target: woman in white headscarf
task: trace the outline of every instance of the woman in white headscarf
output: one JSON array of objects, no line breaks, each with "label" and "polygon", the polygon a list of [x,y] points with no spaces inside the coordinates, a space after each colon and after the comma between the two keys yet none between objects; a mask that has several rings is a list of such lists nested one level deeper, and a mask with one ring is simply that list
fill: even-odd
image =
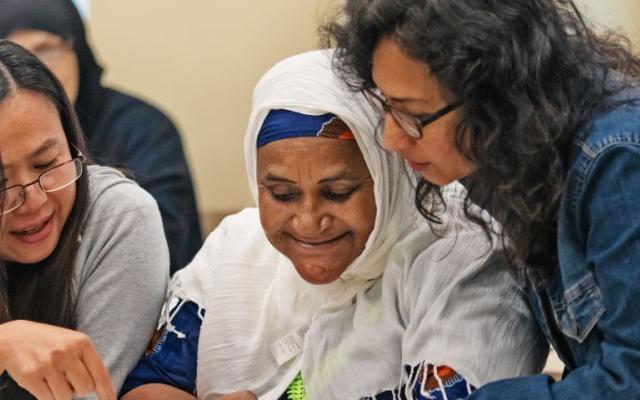
[{"label": "woman in white headscarf", "polygon": [[[461,223],[457,209],[451,209],[443,231],[432,233],[410,204],[411,183],[403,173],[403,163],[397,156],[383,151],[374,140],[379,117],[362,96],[351,93],[334,75],[330,66],[331,50],[301,54],[282,61],[265,74],[255,89],[252,115],[244,142],[248,179],[259,209],[248,209],[225,219],[209,238],[192,263],[175,276],[160,331],[123,388],[124,399],[200,398],[325,399],[461,397],[474,387],[502,377],[533,373],[539,370],[547,355],[521,294],[509,274],[499,248],[479,230]],[[453,186],[444,194],[456,199],[459,186]]]}]

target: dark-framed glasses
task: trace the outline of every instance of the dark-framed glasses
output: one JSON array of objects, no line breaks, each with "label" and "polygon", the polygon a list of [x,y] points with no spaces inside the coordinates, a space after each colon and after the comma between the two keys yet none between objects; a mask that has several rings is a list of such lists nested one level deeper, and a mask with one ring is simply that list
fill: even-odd
[{"label": "dark-framed glasses", "polygon": [[48,193],[59,191],[67,187],[79,179],[82,174],[83,168],[83,163],[87,160],[83,153],[79,151],[77,157],[53,167],[44,172],[35,181],[25,184],[18,184],[4,189],[0,191],[0,203],[1,211],[0,215],[5,215],[20,207],[24,203],[26,196],[26,189],[30,186],[38,184],[43,192]]},{"label": "dark-framed glasses", "polygon": [[461,101],[455,101],[445,106],[434,113],[418,117],[412,115],[392,107],[387,102],[381,94],[374,91],[368,91],[367,97],[383,116],[389,114],[401,129],[410,137],[417,140],[422,139],[422,129],[429,124],[434,122],[462,105]]}]

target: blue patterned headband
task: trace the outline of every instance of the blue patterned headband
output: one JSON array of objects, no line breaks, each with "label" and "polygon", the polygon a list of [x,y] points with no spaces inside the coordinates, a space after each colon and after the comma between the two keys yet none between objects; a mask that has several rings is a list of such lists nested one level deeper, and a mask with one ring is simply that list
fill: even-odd
[{"label": "blue patterned headband", "polygon": [[355,140],[348,127],[337,117],[334,114],[328,113],[320,115],[308,115],[288,110],[271,110],[266,117],[258,134],[257,143],[258,148],[277,140],[298,137],[318,137],[318,136],[335,138],[347,140]]}]

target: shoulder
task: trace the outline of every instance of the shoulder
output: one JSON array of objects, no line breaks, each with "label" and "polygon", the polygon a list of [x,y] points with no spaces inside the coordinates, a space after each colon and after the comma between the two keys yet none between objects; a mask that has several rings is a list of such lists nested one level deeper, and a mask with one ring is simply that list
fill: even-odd
[{"label": "shoulder", "polygon": [[225,282],[250,280],[257,269],[264,273],[275,273],[275,266],[280,256],[279,252],[273,248],[266,237],[260,223],[259,214],[257,208],[247,208],[236,214],[226,217],[214,231],[210,233],[205,242],[190,264],[175,274],[170,290],[176,297],[190,300],[201,306],[205,304],[208,289]]},{"label": "shoulder", "polygon": [[[155,106],[140,99],[124,93],[109,89],[109,100],[102,114],[99,124],[104,133],[110,135],[112,141],[114,135],[122,140],[127,139],[128,144],[134,140],[141,145],[162,138],[174,138],[179,136],[178,130],[171,119],[165,113]],[[103,140],[110,140],[108,136]]]},{"label": "shoulder", "polygon": [[131,282],[137,279],[145,284],[143,292],[165,286],[169,262],[169,256],[160,214],[155,200],[145,191],[118,171],[109,167],[89,166],[86,171],[89,179],[89,203],[81,235],[76,260],[78,271],[78,280],[83,286],[88,279],[101,277],[108,279],[125,274]]},{"label": "shoulder", "polygon": [[[574,154],[568,170],[565,196],[566,208],[570,214],[576,214],[575,219],[585,200],[587,195],[599,195],[608,196],[610,191],[619,184],[618,180],[634,175],[633,170],[637,169],[638,161],[640,154],[640,89],[629,89],[614,100],[621,102],[595,117],[574,141]],[[598,190],[594,191],[588,188],[597,186]],[[635,182],[634,190],[638,188]]]},{"label": "shoulder", "polygon": [[143,119],[150,119],[153,121],[160,121],[172,124],[167,115],[157,107],[142,99],[113,89],[107,89],[109,100],[103,115],[104,119],[113,121]]},{"label": "shoulder", "polygon": [[271,245],[266,236],[260,222],[259,212],[257,208],[248,208],[225,218],[220,224],[207,238],[200,252],[209,259],[215,259],[221,262],[231,262],[246,265],[256,265],[275,262],[280,253]]},{"label": "shoulder", "polygon": [[[511,302],[520,302],[521,291],[513,275],[510,264],[506,258],[501,238],[496,234],[489,235],[478,225],[468,219],[464,213],[465,189],[460,184],[447,186],[443,193],[448,208],[442,215],[443,224],[436,231],[424,230],[420,236],[412,235],[404,242],[397,243],[400,249],[409,246],[411,242],[422,238],[423,247],[410,262],[406,258],[403,275],[403,292],[413,298],[417,296],[433,299],[440,298],[447,299],[458,294],[485,290],[489,293]],[[497,232],[501,230],[500,224],[481,208],[471,203],[469,210],[487,223]]]},{"label": "shoulder", "polygon": [[602,109],[586,126],[577,136],[573,143],[586,157],[592,159],[602,152],[613,146],[626,144],[640,146],[640,87],[627,89],[604,100]]},{"label": "shoulder", "polygon": [[153,197],[136,183],[132,180],[125,177],[123,173],[113,168],[95,165],[91,165],[86,168],[89,185],[89,207],[87,224],[96,220],[132,211],[153,209],[157,209],[157,204]]}]

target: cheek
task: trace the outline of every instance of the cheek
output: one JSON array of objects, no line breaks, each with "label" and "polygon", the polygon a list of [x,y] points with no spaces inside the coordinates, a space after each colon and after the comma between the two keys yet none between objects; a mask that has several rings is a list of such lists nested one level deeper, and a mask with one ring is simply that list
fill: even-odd
[{"label": "cheek", "polygon": [[284,206],[279,202],[275,201],[269,193],[260,193],[259,198],[259,212],[261,224],[267,236],[270,236],[283,228],[285,220],[286,206]]},{"label": "cheek", "polygon": [[62,219],[63,219],[62,224],[66,223],[66,221],[72,210],[75,203],[76,195],[76,185],[72,185],[66,190],[62,190],[57,192],[49,193],[51,197],[51,201],[55,203],[58,209],[60,210]]},{"label": "cheek", "polygon": [[351,203],[348,208],[344,210],[343,215],[349,216],[349,223],[353,228],[357,232],[362,236],[366,236],[365,242],[375,225],[376,211],[377,213],[374,196],[372,191],[368,191],[367,193],[363,193]]},{"label": "cheek", "polygon": [[12,220],[11,214],[7,214],[7,215],[0,216],[0,249],[2,242],[3,238],[7,231],[9,226],[11,226],[11,218]]}]

